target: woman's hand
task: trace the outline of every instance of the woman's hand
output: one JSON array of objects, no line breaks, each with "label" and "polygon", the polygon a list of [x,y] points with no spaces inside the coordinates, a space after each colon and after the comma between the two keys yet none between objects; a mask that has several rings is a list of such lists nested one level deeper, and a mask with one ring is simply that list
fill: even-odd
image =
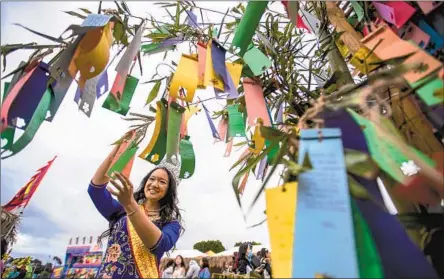
[{"label": "woman's hand", "polygon": [[125,209],[131,208],[135,205],[137,209],[137,203],[134,198],[133,193],[133,185],[130,181],[124,174],[115,172],[114,177],[110,182],[116,189],[116,190],[112,189],[111,187],[107,186],[107,190],[112,194],[116,196],[118,200]]}]

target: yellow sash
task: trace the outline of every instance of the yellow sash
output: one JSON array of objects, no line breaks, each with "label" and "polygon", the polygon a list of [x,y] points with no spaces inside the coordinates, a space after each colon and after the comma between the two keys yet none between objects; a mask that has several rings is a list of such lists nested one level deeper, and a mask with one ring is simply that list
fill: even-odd
[{"label": "yellow sash", "polygon": [[127,227],[129,239],[130,246],[132,254],[136,267],[138,273],[140,278],[159,278],[159,274],[156,260],[156,256],[147,249],[142,242],[139,236],[135,230],[129,218],[127,218]]}]

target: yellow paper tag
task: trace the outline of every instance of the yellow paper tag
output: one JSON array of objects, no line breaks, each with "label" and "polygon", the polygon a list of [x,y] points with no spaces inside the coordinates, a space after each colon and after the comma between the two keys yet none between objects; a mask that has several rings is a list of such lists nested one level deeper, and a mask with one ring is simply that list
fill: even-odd
[{"label": "yellow paper tag", "polygon": [[361,47],[353,56],[350,60],[350,63],[358,69],[361,73],[366,74],[367,74],[377,67],[377,65],[369,65],[372,63],[376,63],[382,61],[373,53],[370,54],[370,50],[366,47]]},{"label": "yellow paper tag", "polygon": [[260,132],[260,126],[256,126],[255,129],[252,139],[254,141],[255,147],[256,148],[250,148],[250,151],[254,153],[254,154],[258,154],[262,151],[265,144],[265,138],[263,137],[262,136]]},{"label": "yellow paper tag", "polygon": [[226,66],[228,71],[233,81],[235,88],[237,88],[239,84],[242,72],[243,66],[242,64],[236,63],[228,63],[227,61]]},{"label": "yellow paper tag", "polygon": [[[198,62],[195,57],[183,54],[180,60],[171,82],[170,87],[170,96],[176,99],[184,100],[188,102],[192,102],[194,98],[195,93],[198,83]],[[180,87],[184,88],[187,92],[185,97],[178,95]]]},{"label": "yellow paper tag", "polygon": [[343,41],[339,38],[335,41],[335,42],[338,49],[341,54],[344,58],[348,56],[349,52],[350,53],[348,48]]},{"label": "yellow paper tag", "polygon": [[87,32],[85,36],[79,44],[78,49],[78,56],[74,60],[75,65],[81,75],[81,80],[87,80],[92,78],[102,73],[107,65],[109,58],[109,49],[112,43],[111,24],[107,24],[104,28],[96,28],[92,30]]},{"label": "yellow paper tag", "polygon": [[283,187],[270,188],[266,190],[266,209],[271,248],[272,252],[272,261],[273,277],[278,278],[292,278],[292,265],[293,247],[295,220],[297,197],[297,182],[285,184],[285,192],[282,191]]},{"label": "yellow paper tag", "polygon": [[218,77],[214,71],[212,60],[211,49],[212,51],[212,42],[211,39],[208,43],[206,51],[206,55],[204,81],[204,85],[207,86],[213,86],[213,87],[218,89],[224,91],[224,85],[223,80]]}]

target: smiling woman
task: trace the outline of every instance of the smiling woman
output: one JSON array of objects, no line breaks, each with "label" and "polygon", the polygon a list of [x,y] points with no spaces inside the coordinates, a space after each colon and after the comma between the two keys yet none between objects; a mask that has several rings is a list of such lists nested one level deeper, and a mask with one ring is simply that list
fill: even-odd
[{"label": "smiling woman", "polygon": [[[181,216],[178,208],[177,189],[179,182],[179,165],[175,164],[164,162],[148,173],[142,180],[139,188],[133,194],[133,185],[126,176],[121,173],[114,173],[114,177],[111,181],[106,174],[119,147],[117,145],[96,171],[87,191],[97,209],[109,222],[109,229],[102,234],[99,241],[105,237],[109,238],[104,260],[97,278],[160,278],[158,269],[160,260],[164,253],[173,248],[183,230]],[[107,186],[109,181],[114,187]],[[111,196],[116,196],[118,201]]]}]

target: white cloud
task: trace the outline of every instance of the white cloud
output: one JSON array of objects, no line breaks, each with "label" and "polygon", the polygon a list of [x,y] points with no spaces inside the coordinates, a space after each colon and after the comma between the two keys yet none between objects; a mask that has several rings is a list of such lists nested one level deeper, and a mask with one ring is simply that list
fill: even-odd
[{"label": "white cloud", "polygon": [[[2,162],[2,168],[20,172],[23,176],[14,178],[16,188],[20,187],[47,161],[57,154],[57,158],[31,202],[37,208],[46,214],[51,221],[57,224],[64,233],[44,238],[36,238],[28,234],[20,234],[19,240],[15,248],[17,252],[37,253],[51,248],[51,252],[61,256],[70,237],[92,235],[97,235],[107,228],[107,224],[95,209],[86,191],[90,179],[101,161],[110,150],[110,144],[122,135],[128,128],[128,122],[121,120],[121,116],[100,107],[105,98],[97,100],[92,115],[89,119],[79,110],[73,100],[76,86],[72,85],[61,107],[52,123],[44,123],[31,143],[19,154]],[[186,223],[186,232],[177,244],[179,248],[191,248],[194,243],[200,240],[219,239],[228,247],[240,240],[256,240],[268,245],[267,225],[247,230],[232,189],[231,182],[234,172],[229,172],[229,168],[238,158],[243,150],[233,152],[230,158],[223,158],[225,143],[214,144],[206,118],[203,111],[199,115],[193,116],[189,122],[188,130],[195,149],[197,164],[196,171],[192,179],[184,180],[179,189],[180,207],[185,210],[183,216]],[[86,7],[93,11],[97,9],[98,2],[2,2],[2,44],[31,42],[48,43],[48,41],[10,24],[16,22],[53,36],[58,36],[69,24],[80,21],[61,12]],[[130,107],[138,112],[148,113],[148,109],[143,106],[152,84],[140,84]],[[147,81],[155,71],[155,66],[162,61],[163,54],[143,58],[144,75],[139,82]],[[153,166],[147,162],[137,158],[130,178],[136,185]],[[136,14],[144,16],[146,11],[158,15],[152,2],[128,2],[130,9]],[[13,70],[22,60],[26,60],[30,52],[18,51],[8,56],[7,72]],[[263,196],[248,220],[248,226],[262,220],[265,205]],[[243,198],[247,206],[255,194],[260,184],[251,177]],[[227,7],[235,6],[235,2],[199,2],[199,6],[205,6],[225,12]],[[221,102],[215,101],[206,104],[210,110],[220,108]],[[168,55],[167,60],[177,60],[181,53],[177,51]],[[214,93],[202,90],[198,95],[203,98],[212,97]],[[108,71],[111,85],[115,75],[113,64]],[[211,22],[217,22],[224,15],[210,14]],[[140,147],[145,148],[152,131]],[[113,2],[102,2],[107,6],[112,6]],[[269,185],[276,185],[277,181],[275,178]],[[188,44],[182,50],[187,53]],[[135,66],[136,77],[139,69]]]}]

